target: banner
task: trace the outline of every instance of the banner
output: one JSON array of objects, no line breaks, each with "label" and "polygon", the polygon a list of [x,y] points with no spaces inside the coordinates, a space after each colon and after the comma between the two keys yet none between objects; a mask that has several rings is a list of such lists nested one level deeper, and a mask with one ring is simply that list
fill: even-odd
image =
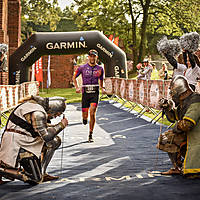
[{"label": "banner", "polygon": [[115,36],[111,35],[107,38],[113,42],[114,37]]},{"label": "banner", "polygon": [[31,77],[31,81],[35,81],[35,62],[32,66],[32,72]]},{"label": "banner", "polygon": [[51,84],[51,78],[50,65],[50,59],[51,59],[49,54],[48,58],[48,62],[47,71],[47,88],[49,88]]},{"label": "banner", "polygon": [[119,46],[119,37],[115,37],[113,43],[118,46]]},{"label": "banner", "polygon": [[40,59],[35,62],[35,75],[36,81],[38,81],[40,85],[40,82],[43,82],[43,71],[42,67],[43,69],[42,64],[42,56]]}]

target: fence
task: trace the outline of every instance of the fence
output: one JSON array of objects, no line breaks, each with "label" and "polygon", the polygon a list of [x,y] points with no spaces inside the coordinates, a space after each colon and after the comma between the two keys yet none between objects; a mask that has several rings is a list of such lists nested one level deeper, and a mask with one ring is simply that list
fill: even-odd
[{"label": "fence", "polygon": [[[156,116],[151,120],[153,121],[161,112],[161,111],[158,105],[158,102],[160,98],[165,98],[169,99],[170,97],[169,92],[170,80],[135,80],[115,78],[105,78],[105,84],[106,94],[111,96],[115,96],[120,99],[124,101],[124,103],[129,102],[132,106],[134,109],[135,105],[139,105],[142,109],[140,114],[142,115],[145,111],[150,110]],[[199,81],[196,87],[196,92],[200,92],[200,83]],[[156,109],[160,112],[156,112],[152,109]],[[158,118],[155,122],[159,120]]]},{"label": "fence", "polygon": [[[33,81],[35,82],[26,82],[19,85],[0,85],[0,111],[3,118],[7,119],[5,112],[11,110],[17,105],[18,105],[18,101],[23,98],[30,95],[38,95],[39,93],[39,85],[37,81]],[[2,126],[6,125],[4,124],[6,123],[2,123]]]},{"label": "fence", "polygon": [[[129,110],[134,109],[135,105],[139,105],[142,109],[140,114],[142,115],[145,111],[150,110],[155,114],[155,118],[151,119],[153,120],[162,112],[160,111],[157,113],[151,109],[161,110],[158,106],[158,100],[163,97],[169,99],[169,90],[170,80],[136,80],[117,78],[105,78],[105,87],[107,95],[113,96],[113,95],[120,99],[124,101],[124,105],[128,101],[133,107]],[[9,110],[13,108],[17,105],[19,100],[29,95],[39,95],[39,87],[38,82],[29,82],[23,83],[19,85],[0,85],[0,111],[6,119],[4,112]],[[199,81],[196,87],[196,92],[200,92],[200,83]]]}]

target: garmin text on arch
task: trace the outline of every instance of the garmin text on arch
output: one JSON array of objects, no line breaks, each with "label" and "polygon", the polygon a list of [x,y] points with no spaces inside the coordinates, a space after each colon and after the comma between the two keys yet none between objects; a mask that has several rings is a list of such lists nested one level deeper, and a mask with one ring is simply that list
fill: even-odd
[{"label": "garmin text on arch", "polygon": [[38,48],[34,47],[30,49],[21,59],[22,62],[26,60],[26,59]]},{"label": "garmin text on arch", "polygon": [[111,58],[113,57],[113,54],[110,52],[104,47],[100,44],[98,42],[97,47],[103,51],[105,53]]},{"label": "garmin text on arch", "polygon": [[73,42],[58,42],[54,43],[50,42],[46,44],[46,48],[49,49],[74,49],[87,48],[86,42],[84,41],[75,41]]}]

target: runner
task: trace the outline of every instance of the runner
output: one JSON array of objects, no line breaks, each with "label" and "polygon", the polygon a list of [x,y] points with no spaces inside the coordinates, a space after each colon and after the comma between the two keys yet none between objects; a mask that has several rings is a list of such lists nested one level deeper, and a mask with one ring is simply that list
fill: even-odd
[{"label": "runner", "polygon": [[102,67],[98,65],[97,64],[98,56],[98,52],[93,49],[88,52],[88,56],[89,62],[84,65],[80,66],[75,72],[73,77],[73,81],[76,89],[76,93],[80,93],[81,91],[78,85],[76,78],[81,74],[83,83],[82,88],[82,112],[83,124],[86,125],[88,117],[89,109],[90,107],[90,113],[89,132],[89,137],[88,142],[93,142],[93,138],[92,136],[95,123],[95,118],[99,97],[99,86],[103,92],[101,93],[105,93],[105,89],[103,86],[103,79],[104,71]]}]

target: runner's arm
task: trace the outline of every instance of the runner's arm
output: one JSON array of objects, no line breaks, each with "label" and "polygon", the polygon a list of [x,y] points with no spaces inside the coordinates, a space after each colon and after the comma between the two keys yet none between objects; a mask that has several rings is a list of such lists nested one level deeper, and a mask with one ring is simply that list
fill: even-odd
[{"label": "runner's arm", "polygon": [[105,91],[105,86],[104,88],[103,83],[104,71],[102,67],[101,72],[101,74],[99,79],[99,83],[102,93],[106,92]]},{"label": "runner's arm", "polygon": [[74,85],[77,91],[78,89],[79,91],[79,86],[77,81],[76,78],[81,74],[80,69],[79,67],[74,73],[73,76],[72,80],[73,80]]}]

